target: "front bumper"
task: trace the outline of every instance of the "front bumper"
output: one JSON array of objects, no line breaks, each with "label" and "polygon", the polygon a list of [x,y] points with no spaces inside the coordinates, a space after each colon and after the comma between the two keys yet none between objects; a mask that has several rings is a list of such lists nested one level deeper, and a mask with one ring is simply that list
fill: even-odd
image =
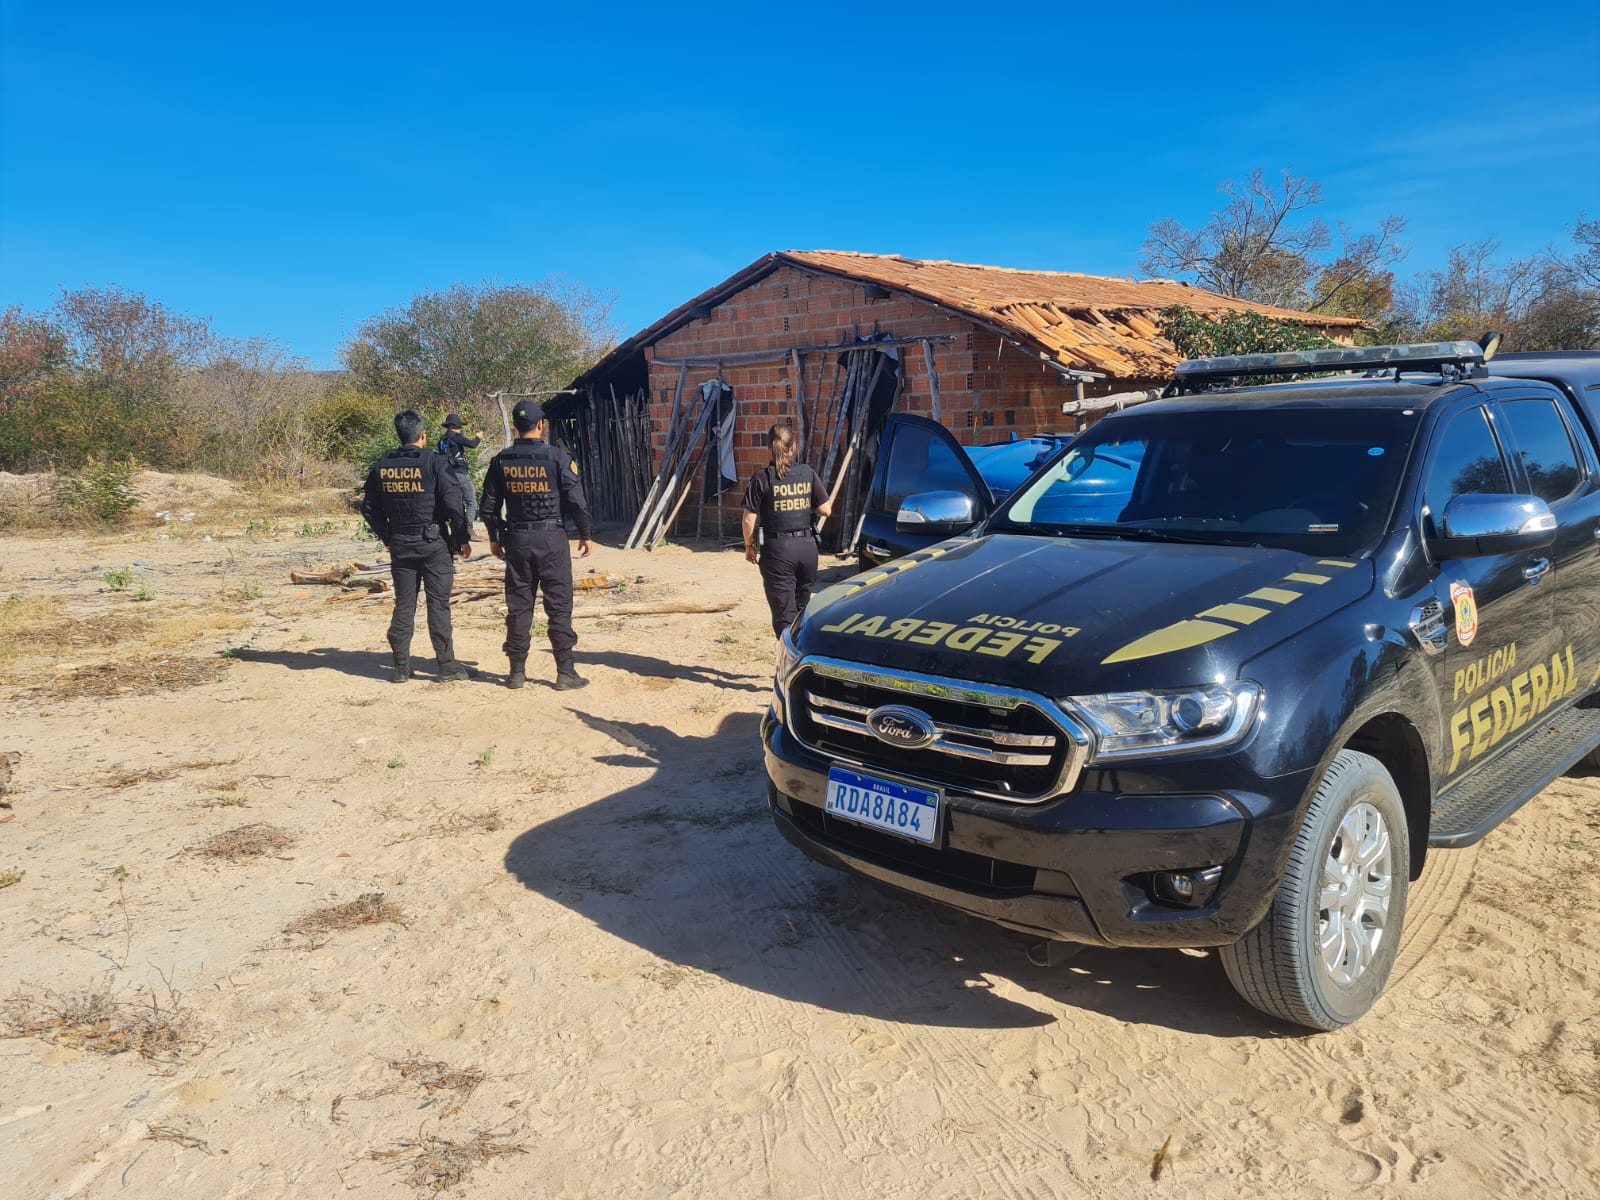
[{"label": "front bumper", "polygon": [[[924,846],[831,817],[823,809],[829,760],[800,745],[769,710],[762,729],[772,815],[782,835],[819,862],[1042,938],[1109,946],[1202,947],[1232,943],[1264,917],[1279,883],[1306,780],[1296,777],[1265,782],[1271,787],[1151,791],[1132,769],[1086,773],[1076,791],[1043,804],[1021,805],[947,793],[942,827],[936,846]],[[1150,887],[1158,873],[1221,866],[1221,881],[1207,903],[1190,909],[1159,902]],[[1168,775],[1158,782],[1187,784]]]}]

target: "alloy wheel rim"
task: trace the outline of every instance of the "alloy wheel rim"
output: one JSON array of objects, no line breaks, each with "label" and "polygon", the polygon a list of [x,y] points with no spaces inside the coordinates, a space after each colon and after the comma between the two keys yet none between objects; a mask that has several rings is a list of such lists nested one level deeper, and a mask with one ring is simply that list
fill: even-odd
[{"label": "alloy wheel rim", "polygon": [[1353,986],[1372,965],[1387,934],[1388,917],[1393,891],[1392,843],[1385,819],[1374,805],[1363,802],[1352,806],[1343,816],[1328,849],[1323,866],[1317,913],[1318,962],[1326,978],[1343,989]]}]

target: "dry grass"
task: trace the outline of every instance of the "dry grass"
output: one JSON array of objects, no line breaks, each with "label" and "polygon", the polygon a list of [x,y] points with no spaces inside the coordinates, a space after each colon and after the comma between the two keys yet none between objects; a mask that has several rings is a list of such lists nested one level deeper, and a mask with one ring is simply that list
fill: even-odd
[{"label": "dry grass", "polygon": [[190,1149],[200,1149],[209,1156],[211,1152],[208,1143],[203,1139],[190,1134],[176,1127],[158,1124],[152,1124],[146,1129],[145,1140],[171,1142]]},{"label": "dry grass", "polygon": [[231,765],[238,760],[197,760],[164,767],[155,767],[115,772],[106,777],[101,786],[118,789],[145,783],[163,781],[185,771],[209,769],[215,767]]},{"label": "dry grass", "polygon": [[0,889],[8,888],[17,884],[25,877],[25,871],[10,869],[0,872]]},{"label": "dry grass", "polygon": [[204,658],[159,655],[136,659],[78,667],[30,690],[51,699],[63,700],[137,695],[179,690],[217,682],[227,670],[228,660],[221,658]]},{"label": "dry grass", "polygon": [[210,637],[237,631],[250,623],[250,616],[227,611],[213,610],[170,617],[157,623],[142,640],[146,646],[157,649],[170,649],[187,646]]},{"label": "dry grass", "polygon": [[280,853],[293,845],[296,839],[292,833],[270,824],[254,823],[219,833],[196,845],[188,848],[188,853],[209,858],[228,861],[242,861]]},{"label": "dry grass", "polygon": [[66,647],[65,635],[70,626],[64,603],[57,597],[25,596],[14,594],[0,603],[0,661],[44,655]]},{"label": "dry grass", "polygon": [[475,1067],[457,1068],[438,1060],[426,1060],[414,1054],[405,1059],[388,1061],[388,1066],[399,1073],[402,1079],[420,1086],[431,1096],[440,1092],[452,1092],[455,1104],[450,1114],[460,1111],[487,1076]]},{"label": "dry grass", "polygon": [[152,992],[142,996],[118,997],[109,992],[88,992],[72,994],[14,995],[5,1004],[0,1030],[8,1038],[30,1037],[110,1056],[132,1051],[151,1061],[172,1062],[200,1044],[195,1016],[174,997],[164,1006]]},{"label": "dry grass", "polygon": [[374,1161],[395,1161],[397,1170],[405,1170],[405,1183],[417,1189],[438,1192],[445,1191],[465,1181],[476,1168],[496,1158],[526,1153],[525,1147],[509,1140],[511,1135],[479,1131],[471,1140],[457,1141],[431,1135],[399,1142],[389,1149],[369,1151],[368,1158]]},{"label": "dry grass", "polygon": [[[29,690],[62,699],[171,690],[215,681],[225,668],[207,658],[180,659],[160,653],[129,659],[130,650],[162,651],[195,645],[236,631],[249,624],[249,616],[221,610],[187,613],[156,619],[146,614],[111,611],[86,616],[73,611],[59,596],[15,596],[0,602],[0,682],[34,685]],[[80,666],[39,683],[40,672],[29,669],[24,677],[21,664],[29,660],[114,648],[122,651],[117,662]]]},{"label": "dry grass", "polygon": [[488,809],[474,812],[455,810],[447,814],[424,831],[427,836],[454,836],[465,833],[480,833],[497,832],[505,828],[505,822],[499,809]]},{"label": "dry grass", "polygon": [[404,924],[402,911],[381,892],[366,893],[351,902],[316,909],[287,926],[284,930],[285,934],[312,937],[353,928],[387,923]]}]

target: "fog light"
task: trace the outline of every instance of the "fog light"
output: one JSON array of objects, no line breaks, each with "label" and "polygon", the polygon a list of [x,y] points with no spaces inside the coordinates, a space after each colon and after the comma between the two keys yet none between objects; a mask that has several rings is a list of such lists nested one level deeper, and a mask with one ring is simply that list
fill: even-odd
[{"label": "fog light", "polygon": [[1177,871],[1154,872],[1151,882],[1151,894],[1159,902],[1180,907],[1197,908],[1209,903],[1215,893],[1223,872],[1221,865]]}]

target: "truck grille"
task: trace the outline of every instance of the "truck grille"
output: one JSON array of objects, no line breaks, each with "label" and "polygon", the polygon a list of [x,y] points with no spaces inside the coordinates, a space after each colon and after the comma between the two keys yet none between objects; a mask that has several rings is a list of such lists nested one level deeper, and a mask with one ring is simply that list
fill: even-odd
[{"label": "truck grille", "polygon": [[[1073,787],[1087,741],[1085,734],[1051,702],[1032,693],[859,666],[821,658],[803,662],[790,680],[788,709],[792,731],[801,743],[824,755],[866,768],[876,768],[955,791],[1016,802],[1039,802]],[[925,717],[933,732],[930,743],[914,749],[880,740],[870,729],[866,718],[877,709],[888,706],[908,707]]]}]

